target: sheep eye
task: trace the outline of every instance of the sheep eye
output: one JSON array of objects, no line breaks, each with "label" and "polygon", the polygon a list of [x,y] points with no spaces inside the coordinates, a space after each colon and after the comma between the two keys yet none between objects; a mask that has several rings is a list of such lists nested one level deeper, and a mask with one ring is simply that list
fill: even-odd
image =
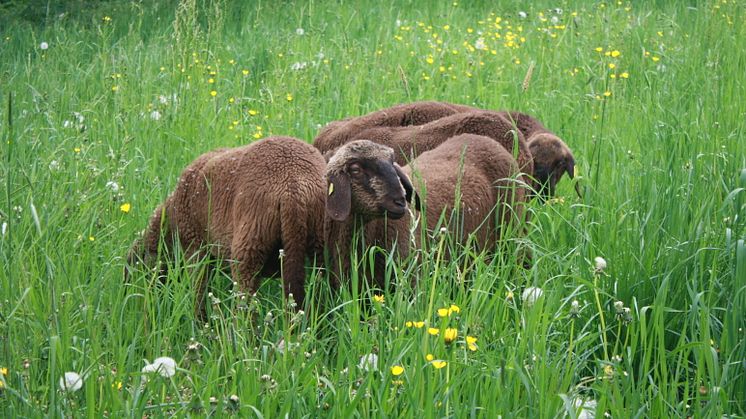
[{"label": "sheep eye", "polygon": [[348,170],[350,175],[358,175],[361,173],[362,169],[360,165],[356,163],[354,163],[350,165]]}]

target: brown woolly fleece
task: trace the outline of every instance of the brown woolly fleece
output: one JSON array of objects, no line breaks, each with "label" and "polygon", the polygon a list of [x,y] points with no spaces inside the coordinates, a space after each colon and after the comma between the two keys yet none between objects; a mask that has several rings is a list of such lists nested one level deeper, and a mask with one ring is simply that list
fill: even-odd
[{"label": "brown woolly fleece", "polygon": [[521,179],[519,165],[510,153],[489,137],[471,134],[462,134],[449,139],[435,149],[423,153],[403,169],[411,178],[425,209],[427,226],[430,232],[445,226],[460,244],[471,234],[475,235],[477,249],[493,251],[501,233],[502,227],[521,221],[527,188]]},{"label": "brown woolly fleece", "polygon": [[[164,244],[169,249],[177,239],[188,257],[201,257],[212,256],[230,263],[233,277],[244,292],[254,293],[258,287],[258,278],[279,273],[279,250],[284,249],[282,268],[284,291],[292,295],[300,308],[304,302],[305,258],[321,256],[323,242],[323,219],[326,191],[325,173],[326,165],[322,155],[308,143],[290,137],[271,137],[242,147],[215,150],[202,155],[184,170],[174,191],[154,213],[141,240],[134,245],[128,258],[130,267],[140,260],[148,264],[158,257],[158,245],[161,235],[165,239]],[[204,314],[205,278],[200,278],[197,284],[196,306],[198,317]]]},{"label": "brown woolly fleece", "polygon": [[314,141],[314,145],[323,153],[334,149],[352,140],[360,131],[374,127],[398,127],[414,125],[421,125],[461,111],[455,107],[447,102],[423,101],[397,105],[370,113],[366,115],[331,122],[321,129]]},{"label": "brown woolly fleece", "polygon": [[[372,246],[377,246],[404,258],[409,252],[408,236],[401,238],[395,234],[387,234],[386,221],[399,220],[408,224],[409,214],[407,203],[413,197],[413,188],[408,178],[394,161],[394,149],[365,140],[350,142],[338,148],[329,159],[326,173],[327,185],[326,215],[324,221],[325,244],[328,254],[333,281],[339,284],[339,279],[350,274],[352,268],[350,259],[352,250],[362,259],[365,251]],[[366,276],[374,281],[377,286],[383,287],[385,259],[381,254],[376,254],[374,272],[366,265],[361,276]]]},{"label": "brown woolly fleece", "polygon": [[402,127],[381,127],[366,129],[354,136],[355,139],[366,139],[392,147],[397,153],[397,163],[406,163],[426,151],[431,150],[440,145],[451,137],[466,133],[486,136],[493,139],[511,153],[515,150],[518,164],[522,171],[529,174],[533,173],[533,161],[530,151],[523,135],[520,131],[515,130],[511,122],[494,112],[486,111],[472,111],[453,114],[423,125]]},{"label": "brown woolly fleece", "polygon": [[[467,112],[480,111],[480,109],[465,105],[431,101],[424,101],[399,105],[373,112],[363,116],[333,122],[324,127],[313,144],[323,152],[333,149],[355,138],[362,138],[359,134],[366,129],[378,127],[400,127],[426,124],[451,115]],[[554,192],[557,182],[565,172],[572,179],[574,166],[574,158],[571,151],[561,139],[542,125],[540,121],[528,114],[512,111],[484,111],[496,114],[512,123],[514,123],[528,143],[538,134],[550,134],[554,137],[550,142],[545,135],[543,141],[537,141],[532,148],[534,172],[523,170],[536,178],[535,189],[539,190],[541,195],[548,196]],[[424,151],[418,147],[419,152]]]}]

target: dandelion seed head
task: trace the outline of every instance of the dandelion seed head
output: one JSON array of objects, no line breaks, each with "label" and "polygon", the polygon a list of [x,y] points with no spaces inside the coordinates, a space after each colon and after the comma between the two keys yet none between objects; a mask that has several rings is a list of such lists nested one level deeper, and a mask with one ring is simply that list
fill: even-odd
[{"label": "dandelion seed head", "polygon": [[74,372],[65,372],[63,376],[60,378],[59,383],[60,388],[62,391],[70,393],[75,392],[81,389],[83,384],[83,378],[78,373]]},{"label": "dandelion seed head", "polygon": [[49,44],[46,42],[41,42],[39,48],[42,50],[47,50],[49,48]]}]

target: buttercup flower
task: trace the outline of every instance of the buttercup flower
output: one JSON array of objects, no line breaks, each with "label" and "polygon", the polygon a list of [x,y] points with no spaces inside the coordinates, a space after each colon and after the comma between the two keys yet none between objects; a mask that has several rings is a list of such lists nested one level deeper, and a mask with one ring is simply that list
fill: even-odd
[{"label": "buttercup flower", "polygon": [[75,392],[81,389],[83,384],[83,379],[78,373],[74,372],[67,372],[59,379],[59,385],[62,391],[68,392],[70,393]]},{"label": "buttercup flower", "polygon": [[403,367],[398,365],[393,365],[390,370],[392,375],[397,376],[401,375],[404,371],[404,369]]},{"label": "buttercup flower", "polygon": [[430,361],[431,365],[437,369],[440,369],[446,366],[447,364],[447,362],[443,360],[441,360],[437,359],[439,360],[434,360]]},{"label": "buttercup flower", "polygon": [[443,338],[445,343],[449,344],[456,340],[456,339],[458,335],[458,330],[455,328],[447,328],[444,332]]},{"label": "buttercup flower", "polygon": [[374,294],[373,296],[373,300],[377,303],[382,304],[385,302],[385,297],[384,295]]},{"label": "buttercup flower", "polygon": [[439,333],[439,329],[437,328],[428,328],[428,333],[433,336],[437,336]]},{"label": "buttercup flower", "polygon": [[131,209],[131,204],[127,203],[125,203],[120,206],[120,210],[125,213],[128,213]]},{"label": "buttercup flower", "polygon": [[470,336],[466,336],[466,341],[468,349],[472,351],[476,351],[477,349],[477,344],[476,346],[477,339],[476,337]]}]

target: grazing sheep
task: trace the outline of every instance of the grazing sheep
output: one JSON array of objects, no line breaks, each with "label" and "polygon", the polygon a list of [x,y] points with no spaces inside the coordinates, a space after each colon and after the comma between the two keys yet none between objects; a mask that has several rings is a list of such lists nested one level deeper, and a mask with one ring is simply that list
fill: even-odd
[{"label": "grazing sheep", "polygon": [[458,112],[452,105],[444,102],[424,101],[398,105],[370,113],[366,115],[331,122],[321,129],[313,144],[323,152],[332,150],[352,140],[359,132],[368,128],[385,126],[392,127],[397,127],[413,125],[421,125]]},{"label": "grazing sheep", "polygon": [[533,162],[528,145],[520,131],[515,130],[511,122],[496,113],[487,111],[474,111],[454,114],[420,126],[394,127],[379,127],[363,130],[352,138],[371,140],[380,144],[388,145],[397,151],[396,161],[402,164],[407,162],[424,152],[435,148],[451,137],[466,133],[486,136],[494,140],[510,152],[517,148],[516,158],[520,169],[526,173],[533,173]]},{"label": "grazing sheep", "polygon": [[[574,168],[575,162],[573,154],[567,145],[557,136],[545,127],[535,118],[527,114],[519,112],[503,112],[507,118],[513,122],[526,138],[534,161],[534,176],[536,180],[536,195],[544,200],[554,195],[557,182],[567,172],[569,179],[574,179]],[[579,184],[575,183],[576,192],[580,195]]]},{"label": "grazing sheep", "polygon": [[[188,257],[196,256],[200,258],[210,256],[230,262],[232,275],[244,292],[254,293],[258,287],[258,277],[274,275],[280,268],[279,250],[283,248],[282,272],[285,294],[292,293],[300,308],[304,302],[305,258],[320,256],[323,248],[323,216],[326,189],[324,179],[325,161],[319,152],[309,144],[290,137],[272,137],[241,147],[211,151],[199,157],[184,170],[175,190],[154,213],[142,238],[130,252],[129,265],[133,266],[139,258],[147,264],[157,257],[160,236],[165,238],[165,247],[170,248],[177,239]],[[196,310],[198,317],[204,314],[204,293],[207,285],[205,278],[198,278],[196,297]]]},{"label": "grazing sheep", "polygon": [[[351,247],[356,234],[359,239],[357,250],[361,256],[367,246],[377,246],[396,253],[404,258],[409,253],[408,230],[406,235],[388,232],[385,224],[391,220],[400,220],[406,224],[409,217],[407,202],[411,201],[413,196],[413,188],[408,178],[394,160],[394,150],[389,147],[366,140],[358,140],[347,143],[333,152],[327,164],[326,175],[328,187],[324,225],[324,236],[332,273],[338,277],[348,275],[351,269],[350,262]],[[379,287],[383,286],[383,266],[385,262],[378,254],[373,275],[373,279]]]},{"label": "grazing sheep", "polygon": [[[354,138],[364,138],[359,135],[366,129],[378,127],[401,127],[426,124],[459,113],[479,111],[480,109],[464,105],[432,101],[425,101],[399,105],[370,113],[364,116],[332,122],[323,129],[315,140],[314,145],[323,151],[336,147]],[[556,183],[565,172],[573,179],[574,159],[571,151],[562,140],[546,128],[535,118],[525,113],[501,111],[499,112],[483,111],[496,114],[515,124],[529,144],[532,138],[541,140],[535,142],[531,148],[534,170],[527,172],[536,178],[535,189],[539,190],[538,195],[543,199],[554,194]],[[548,136],[539,134],[549,134],[553,137],[550,141]],[[580,196],[579,187],[576,183],[576,190]],[[419,146],[417,151],[424,151]]]},{"label": "grazing sheep", "polygon": [[[432,150],[422,153],[402,170],[410,176],[425,210],[428,230],[435,230],[440,225],[447,227],[458,241],[463,242],[470,234],[474,233],[478,249],[493,251],[501,233],[502,227],[521,220],[527,187],[521,179],[519,165],[510,153],[492,139],[481,135],[463,134],[450,138]],[[457,211],[459,217],[453,217]]]}]

